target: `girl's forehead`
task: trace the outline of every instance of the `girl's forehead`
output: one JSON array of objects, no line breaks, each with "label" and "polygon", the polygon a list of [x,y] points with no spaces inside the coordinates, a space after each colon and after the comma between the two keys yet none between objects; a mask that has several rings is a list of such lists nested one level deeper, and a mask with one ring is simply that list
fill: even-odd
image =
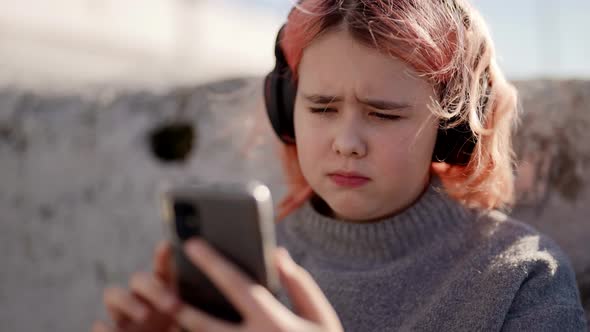
[{"label": "girl's forehead", "polygon": [[336,30],[325,33],[306,48],[298,68],[299,87],[309,93],[340,94],[347,90],[352,91],[361,96],[389,95],[394,91],[398,94],[412,97],[425,91],[432,92],[432,87],[429,82],[419,77],[412,67],[401,60],[389,55],[384,54],[376,49],[368,47],[355,40],[346,30]]}]

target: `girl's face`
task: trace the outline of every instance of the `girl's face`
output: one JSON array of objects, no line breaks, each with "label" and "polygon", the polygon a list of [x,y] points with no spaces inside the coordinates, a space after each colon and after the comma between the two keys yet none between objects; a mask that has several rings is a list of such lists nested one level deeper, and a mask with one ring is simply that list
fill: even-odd
[{"label": "girl's face", "polygon": [[301,170],[311,187],[330,207],[338,218],[354,221],[367,221],[396,213],[412,204],[421,194],[427,184],[438,125],[438,121],[431,113],[428,108],[435,96],[433,86],[419,77],[411,67],[403,62],[367,47],[354,40],[346,29],[337,29],[325,33],[305,49],[298,70],[299,79],[294,118],[297,148]]}]

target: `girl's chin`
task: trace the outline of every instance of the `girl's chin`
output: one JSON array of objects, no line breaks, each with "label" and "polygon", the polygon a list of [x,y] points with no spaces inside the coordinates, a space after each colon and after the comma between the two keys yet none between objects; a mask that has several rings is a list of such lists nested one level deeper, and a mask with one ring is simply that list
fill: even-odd
[{"label": "girl's chin", "polygon": [[365,215],[360,207],[365,206],[362,204],[356,204],[347,199],[346,202],[336,199],[329,199],[325,200],[316,195],[312,199],[312,203],[318,212],[328,216],[340,219],[355,220],[364,219]]},{"label": "girl's chin", "polygon": [[397,210],[387,211],[383,211],[375,209],[371,210],[367,208],[367,204],[353,204],[353,202],[348,201],[348,202],[340,204],[337,202],[332,206],[331,211],[332,216],[338,219],[354,222],[371,222],[378,221],[382,219],[387,218],[397,213]]},{"label": "girl's chin", "polygon": [[317,210],[326,215],[336,218],[351,221],[362,221],[370,219],[373,217],[369,208],[371,204],[363,196],[358,193],[346,193],[326,191],[322,196],[314,195],[312,201]]},{"label": "girl's chin", "polygon": [[337,205],[332,208],[333,214],[335,218],[351,221],[362,221],[371,219],[371,216],[367,212],[360,208],[356,208],[352,205],[348,204],[348,205],[339,206]]}]

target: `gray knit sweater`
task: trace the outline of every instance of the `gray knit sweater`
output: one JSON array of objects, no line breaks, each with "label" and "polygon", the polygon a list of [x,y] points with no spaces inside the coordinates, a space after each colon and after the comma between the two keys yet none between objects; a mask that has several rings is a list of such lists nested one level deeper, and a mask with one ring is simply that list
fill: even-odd
[{"label": "gray knit sweater", "polygon": [[[335,309],[346,331],[587,331],[587,325],[572,267],[568,258],[552,240],[528,225],[509,218],[498,212],[482,214],[464,208],[445,194],[438,184],[431,184],[418,201],[403,212],[377,222],[366,224],[345,222],[320,214],[309,201],[277,225],[277,242],[288,249],[295,261],[309,271]],[[279,299],[288,306],[292,307],[286,295],[280,292]]]}]

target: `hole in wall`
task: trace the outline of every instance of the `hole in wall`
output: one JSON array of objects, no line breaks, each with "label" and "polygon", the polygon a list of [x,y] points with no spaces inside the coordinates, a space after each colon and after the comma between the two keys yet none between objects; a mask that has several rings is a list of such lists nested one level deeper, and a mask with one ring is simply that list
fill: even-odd
[{"label": "hole in wall", "polygon": [[195,130],[193,124],[186,122],[178,122],[174,123],[169,123],[152,129],[149,135],[149,141],[152,153],[157,160],[166,163],[179,163],[186,162],[190,156],[194,146],[195,146]]}]

